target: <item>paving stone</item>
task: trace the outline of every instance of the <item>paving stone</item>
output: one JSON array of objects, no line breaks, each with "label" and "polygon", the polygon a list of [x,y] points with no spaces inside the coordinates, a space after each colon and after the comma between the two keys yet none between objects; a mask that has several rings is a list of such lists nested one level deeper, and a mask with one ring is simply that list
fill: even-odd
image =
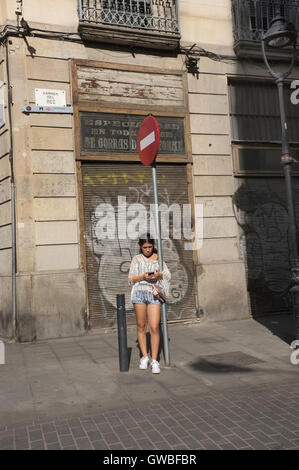
[{"label": "paving stone", "polygon": [[[113,432],[113,428],[107,423],[99,423],[97,426],[99,430],[102,434],[110,433]],[[136,422],[135,425],[136,427]]]},{"label": "paving stone", "polygon": [[[226,443],[228,444],[223,444],[220,446],[221,450],[235,450],[238,448],[231,443]],[[252,449],[251,447],[248,448]]]},{"label": "paving stone", "polygon": [[138,448],[137,441],[129,436],[125,436],[120,439],[120,442],[123,444],[124,448],[132,447]]},{"label": "paving stone", "polygon": [[72,435],[61,435],[63,436],[59,436],[59,440],[62,446],[64,447],[72,445],[75,445],[75,441]]},{"label": "paving stone", "polygon": [[213,432],[208,432],[206,433],[206,437],[212,440],[217,442],[218,441],[222,440],[222,434],[216,431],[211,431]]},{"label": "paving stone", "polygon": [[221,424],[217,423],[215,426],[216,431],[220,433],[221,435],[226,436],[224,435],[229,434],[231,433],[231,429],[230,429],[225,426]]},{"label": "paving stone", "polygon": [[162,421],[166,426],[171,427],[176,426],[178,423],[174,419],[170,418],[162,418]]},{"label": "paving stone", "polygon": [[71,427],[71,432],[75,438],[80,437],[86,437],[86,433],[82,427]]},{"label": "paving stone", "polygon": [[61,450],[62,448],[60,444],[59,443],[59,442],[55,443],[51,443],[47,444],[47,450]]},{"label": "paving stone", "polygon": [[159,424],[155,426],[155,430],[159,432],[159,433],[163,435],[169,433],[169,427],[164,424]]},{"label": "paving stone", "polygon": [[92,441],[91,445],[94,450],[106,450],[108,448],[106,443],[102,440],[97,440],[99,441]]},{"label": "paving stone", "polygon": [[281,448],[285,448],[293,444],[293,442],[287,439],[282,435],[281,434],[277,434],[272,436],[271,437],[273,441],[278,443],[281,447]]},{"label": "paving stone", "polygon": [[11,445],[8,446],[6,450],[9,450],[15,448],[17,450],[26,450],[30,448],[29,443],[27,442],[22,442],[24,443],[19,442],[14,444],[16,445],[15,446]]},{"label": "paving stone", "polygon": [[[0,433],[0,440],[4,439],[8,438],[6,439],[12,438],[13,440],[14,434],[13,430],[8,431],[10,432],[7,431],[3,432]],[[27,436],[27,433],[26,434]]]},{"label": "paving stone", "polygon": [[105,415],[99,414],[101,415],[96,415],[93,417],[93,421],[96,423],[105,423],[107,422],[105,417],[103,416]]},{"label": "paving stone", "polygon": [[204,432],[199,429],[194,430],[191,431],[185,435],[179,436],[181,439],[190,437],[194,438],[198,440],[203,440],[207,439],[207,433]]},{"label": "paving stone", "polygon": [[182,440],[177,437],[176,435],[172,434],[167,434],[163,436],[166,441],[171,445],[176,445],[182,443]]},{"label": "paving stone", "polygon": [[43,432],[46,433],[55,432],[56,430],[56,428],[54,424],[42,424],[41,427]]},{"label": "paving stone", "polygon": [[28,426],[27,428],[29,432],[30,433],[36,431],[41,431],[41,425],[35,425],[31,426]]},{"label": "paving stone", "polygon": [[187,450],[189,449],[185,446],[181,444],[179,445],[172,446],[172,449],[177,450]]},{"label": "paving stone", "polygon": [[248,445],[249,440],[246,441],[242,439],[235,435],[231,437],[226,436],[226,440],[232,443],[238,448],[240,449],[241,448]]},{"label": "paving stone", "polygon": [[113,444],[119,442],[119,438],[115,433],[111,432],[111,433],[104,434],[103,436],[108,445],[112,445]]},{"label": "paving stone", "polygon": [[[9,448],[14,446],[14,441],[13,437],[8,437],[0,439],[0,448],[1,450],[5,450]],[[28,444],[28,441],[21,441],[23,442]]]},{"label": "paving stone", "polygon": [[118,444],[113,444],[109,445],[109,449],[112,450],[124,450],[124,448],[121,443],[116,443]]},{"label": "paving stone", "polygon": [[141,412],[142,411],[136,410],[130,410],[129,413],[129,415],[135,419],[135,421],[139,422],[138,421],[138,420],[141,421],[139,420],[143,421],[145,417]]},{"label": "paving stone", "polygon": [[291,425],[289,429],[288,429],[284,427],[283,428],[279,428],[280,433],[283,434],[284,438],[285,438],[291,441],[291,440],[296,438],[298,435],[297,433],[292,431],[292,427]]},{"label": "paving stone", "polygon": [[[27,428],[21,430],[15,429],[14,432],[15,438],[26,439],[28,438],[28,433]],[[8,437],[12,434],[8,434],[7,437]]]},{"label": "paving stone", "polygon": [[140,439],[142,440],[137,440],[137,443],[140,449],[145,450],[155,450],[156,446],[150,441],[146,439]]},{"label": "paving stone", "polygon": [[159,442],[161,443],[156,443],[155,445],[155,449],[158,450],[170,450],[174,448],[174,447],[170,445],[170,444],[166,442],[163,443]]},{"label": "paving stone", "polygon": [[81,425],[79,418],[72,418],[74,419],[69,419],[68,421],[68,425],[71,427],[80,427]]},{"label": "paving stone", "polygon": [[87,450],[92,449],[92,446],[90,442],[87,438],[79,438],[77,439],[76,440],[76,444],[79,450]]},{"label": "paving stone", "polygon": [[179,425],[180,426],[174,427],[171,429],[173,433],[174,433],[180,438],[184,437],[189,435],[189,430]]},{"label": "paving stone", "polygon": [[268,436],[264,433],[261,431],[251,431],[252,436],[260,441],[265,444],[272,442],[273,442],[273,436]]},{"label": "paving stone", "polygon": [[[246,441],[247,445],[249,445],[255,450],[267,450],[268,448],[268,447],[256,439],[252,438],[254,439],[249,439]],[[281,446],[280,449],[282,448]]]},{"label": "paving stone", "polygon": [[70,427],[67,425],[56,425],[56,430],[59,435],[70,434]]},{"label": "paving stone", "polygon": [[58,443],[58,434],[55,432],[51,432],[49,433],[44,433],[43,436],[47,444]]},{"label": "paving stone", "polygon": [[122,424],[118,426],[113,426],[113,430],[116,434],[121,435],[127,434],[127,428]]},{"label": "paving stone", "polygon": [[221,449],[219,445],[215,442],[211,440],[204,440],[206,441],[201,441],[200,445],[204,447],[203,448],[207,450],[219,450]]},{"label": "paving stone", "polygon": [[91,422],[87,422],[89,423],[82,423],[82,426],[83,428],[86,432],[91,431],[97,431],[98,429],[98,428],[95,423]]},{"label": "paving stone", "polygon": [[29,434],[30,441],[37,441],[42,439],[42,431],[38,430],[36,431],[30,431]]},{"label": "paving stone", "polygon": [[196,446],[198,446],[200,442],[201,442],[205,439],[198,438],[200,439],[197,439],[197,436],[191,437],[193,436],[188,436],[190,437],[182,437],[182,442],[189,448],[196,448]]},{"label": "paving stone", "polygon": [[160,433],[155,431],[149,431],[151,432],[146,432],[146,435],[149,440],[154,443],[158,443],[161,442],[162,437]]},{"label": "paving stone", "polygon": [[117,417],[112,417],[107,420],[108,422],[112,427],[117,426],[122,424],[122,421]]},{"label": "paving stone", "polygon": [[131,428],[133,429],[129,429],[129,432],[132,437],[136,439],[140,439],[144,438],[145,440],[146,436],[146,435],[144,431],[141,430],[143,429],[137,428]]},{"label": "paving stone", "polygon": [[205,433],[209,432],[211,432],[213,431],[213,427],[207,423],[202,421],[198,422],[197,421],[196,425],[200,431]]},{"label": "paving stone", "polygon": [[[232,432],[240,438],[245,440],[248,439],[252,439],[252,437],[253,437],[251,433],[245,430],[239,426],[237,427],[235,427],[230,430],[230,433],[232,433]],[[226,438],[227,436],[228,432],[225,436]]]},{"label": "paving stone", "polygon": [[35,441],[31,443],[31,449],[34,450],[45,450],[45,444],[43,440],[37,440],[39,441]]},{"label": "paving stone", "polygon": [[102,440],[103,436],[102,433],[97,430],[93,431],[87,431],[86,433],[90,441],[93,441]]},{"label": "paving stone", "polygon": [[90,417],[86,418],[88,417],[83,417],[85,418],[79,418],[81,425],[89,424],[93,424],[93,419]]}]

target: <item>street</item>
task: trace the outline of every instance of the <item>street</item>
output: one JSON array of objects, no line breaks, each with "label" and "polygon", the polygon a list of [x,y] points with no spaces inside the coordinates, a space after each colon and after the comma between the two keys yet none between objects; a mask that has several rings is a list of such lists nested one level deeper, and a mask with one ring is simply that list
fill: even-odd
[{"label": "street", "polygon": [[169,326],[171,368],[165,368],[161,357],[161,374],[155,376],[150,372],[137,370],[138,354],[135,331],[132,327],[128,332],[128,347],[132,349],[129,372],[119,372],[117,338],[117,332],[91,333],[81,337],[22,344],[6,343],[6,364],[0,366],[1,377],[0,394],[0,449],[59,449],[152,450],[277,449],[299,449],[299,402],[298,398],[299,366],[290,362],[293,323],[291,316],[272,316],[260,321],[248,320],[213,323],[204,322]]}]

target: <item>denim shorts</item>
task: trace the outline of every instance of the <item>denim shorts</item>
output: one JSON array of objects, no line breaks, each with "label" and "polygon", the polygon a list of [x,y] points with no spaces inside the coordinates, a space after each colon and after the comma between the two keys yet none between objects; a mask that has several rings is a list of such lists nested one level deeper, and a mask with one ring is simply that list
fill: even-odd
[{"label": "denim shorts", "polygon": [[138,304],[152,305],[153,304],[160,305],[163,303],[155,297],[152,292],[148,291],[144,291],[138,290],[133,293],[132,302],[133,304],[137,303]]}]

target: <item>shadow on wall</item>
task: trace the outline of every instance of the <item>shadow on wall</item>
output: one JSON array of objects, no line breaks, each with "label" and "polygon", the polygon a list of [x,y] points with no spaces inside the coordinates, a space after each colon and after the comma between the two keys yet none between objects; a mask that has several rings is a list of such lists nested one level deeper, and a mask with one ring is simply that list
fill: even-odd
[{"label": "shadow on wall", "polygon": [[[238,187],[233,197],[233,204],[235,216],[240,230],[240,245],[241,257],[245,262],[247,278],[247,288],[249,293],[253,318],[269,328],[275,334],[288,343],[292,340],[293,316],[291,312],[291,301],[289,293],[290,283],[290,270],[288,240],[288,218],[285,193],[285,183],[283,178],[278,177],[270,178],[242,178],[237,180]],[[295,206],[299,205],[299,178],[293,178]],[[284,317],[284,327],[279,319],[280,315]],[[273,314],[278,318],[277,323],[273,323]],[[295,212],[299,213],[299,206]],[[279,324],[283,330],[280,331]]]}]

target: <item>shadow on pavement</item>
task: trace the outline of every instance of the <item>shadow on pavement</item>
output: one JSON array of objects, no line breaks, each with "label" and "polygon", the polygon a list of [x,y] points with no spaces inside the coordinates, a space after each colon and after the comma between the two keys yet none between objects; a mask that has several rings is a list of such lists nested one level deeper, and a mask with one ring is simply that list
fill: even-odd
[{"label": "shadow on pavement", "polygon": [[190,362],[190,367],[195,370],[203,372],[214,373],[231,373],[235,372],[242,373],[249,373],[254,371],[255,369],[247,367],[255,364],[265,362],[260,359],[251,355],[245,353],[241,351],[233,351],[231,352],[202,356],[195,361]]},{"label": "shadow on pavement", "polygon": [[253,319],[265,327],[272,332],[272,334],[278,337],[283,341],[289,345],[290,345],[295,338],[295,320],[293,314],[289,313],[290,314],[278,314],[255,318]]},{"label": "shadow on pavement", "polygon": [[254,369],[246,367],[238,366],[228,363],[216,363],[216,362],[199,359],[199,360],[188,365],[191,367],[191,368],[199,372],[214,373],[249,373],[254,371]]}]

